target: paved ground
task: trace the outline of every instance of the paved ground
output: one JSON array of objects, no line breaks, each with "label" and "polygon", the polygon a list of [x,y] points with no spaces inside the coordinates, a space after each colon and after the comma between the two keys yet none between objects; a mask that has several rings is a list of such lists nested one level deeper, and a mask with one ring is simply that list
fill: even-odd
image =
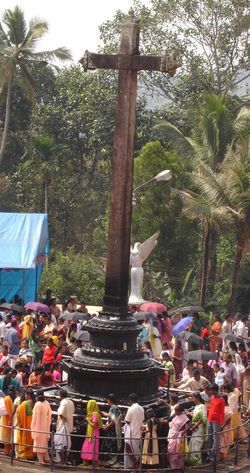
[{"label": "paved ground", "polygon": [[[0,473],[13,473],[13,469],[17,473],[48,473],[52,470],[50,465],[41,466],[31,463],[18,461],[14,461],[13,467],[10,463],[10,458],[2,455],[0,455]],[[246,452],[247,444],[240,446],[239,457],[239,462],[237,466],[234,465],[234,453],[226,462],[220,463],[217,467],[217,473],[250,473],[250,458],[247,458]],[[92,469],[88,470],[79,466],[77,468],[68,466],[64,467],[57,466],[53,469],[55,473],[92,473]],[[213,473],[213,468],[211,464],[207,464],[200,467],[185,467],[185,473]],[[103,470],[101,467],[96,469],[96,473],[106,473],[110,470],[110,473],[122,473],[122,470],[117,470],[109,469]],[[147,473],[156,473],[155,470],[147,470]]]}]

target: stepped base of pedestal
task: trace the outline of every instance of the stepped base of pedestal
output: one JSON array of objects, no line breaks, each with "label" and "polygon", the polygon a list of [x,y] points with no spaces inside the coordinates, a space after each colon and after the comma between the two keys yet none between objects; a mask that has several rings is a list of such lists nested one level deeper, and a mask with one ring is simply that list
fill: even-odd
[{"label": "stepped base of pedestal", "polygon": [[152,360],[148,363],[146,359],[136,360],[136,362],[126,360],[125,366],[120,358],[115,364],[113,358],[100,360],[95,358],[92,361],[86,358],[81,361],[72,359],[63,360],[63,368],[68,374],[68,384],[73,391],[78,392],[88,397],[101,398],[105,398],[110,392],[114,392],[117,398],[120,402],[126,400],[129,394],[133,392],[137,393],[140,399],[153,397],[157,396],[159,383],[158,381],[162,371],[158,364]]}]

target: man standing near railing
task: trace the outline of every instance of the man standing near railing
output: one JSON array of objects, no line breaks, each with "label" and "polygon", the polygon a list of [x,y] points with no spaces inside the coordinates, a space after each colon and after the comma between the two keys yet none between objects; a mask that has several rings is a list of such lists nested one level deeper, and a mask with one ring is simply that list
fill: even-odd
[{"label": "man standing near railing", "polygon": [[225,402],[223,398],[218,396],[218,388],[217,384],[213,384],[210,389],[211,394],[210,401],[210,405],[208,413],[208,431],[207,454],[208,452],[206,461],[210,462],[211,461],[218,462],[220,459],[220,432],[224,424]]},{"label": "man standing near railing", "polygon": [[138,398],[137,394],[133,393],[129,395],[129,401],[131,405],[128,409],[125,419],[125,430],[124,434],[125,439],[124,456],[124,469],[138,469],[138,465],[140,456],[140,452],[142,433],[144,418],[144,410],[138,403]]},{"label": "man standing near railing", "polygon": [[56,453],[55,463],[61,463],[65,464],[67,460],[68,454],[71,447],[71,439],[70,435],[73,430],[73,417],[75,410],[74,404],[72,400],[68,399],[68,394],[66,390],[60,390],[60,404],[58,410],[58,417],[55,436],[54,437],[54,445]]}]

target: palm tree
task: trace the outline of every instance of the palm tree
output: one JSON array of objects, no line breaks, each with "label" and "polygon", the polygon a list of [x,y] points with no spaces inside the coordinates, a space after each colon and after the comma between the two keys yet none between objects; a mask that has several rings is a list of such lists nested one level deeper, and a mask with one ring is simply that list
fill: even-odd
[{"label": "palm tree", "polygon": [[48,194],[49,188],[54,176],[57,176],[60,171],[60,167],[62,163],[61,159],[64,153],[67,149],[65,145],[57,144],[56,143],[53,137],[47,136],[37,137],[32,140],[31,144],[24,154],[24,160],[23,169],[32,170],[35,181],[42,185],[44,192],[44,212],[48,214]]},{"label": "palm tree", "polygon": [[235,136],[228,150],[218,173],[214,173],[208,165],[203,163],[199,164],[194,172],[190,176],[191,182],[196,191],[179,191],[184,203],[184,212],[191,218],[196,218],[197,215],[203,215],[206,221],[211,221],[220,228],[230,226],[234,226],[236,235],[235,256],[231,288],[231,292],[228,303],[228,309],[231,313],[235,313],[241,270],[244,263],[245,256],[250,249],[250,108],[245,107],[240,112],[234,123],[235,132]]},{"label": "palm tree", "polygon": [[[214,95],[206,95],[204,98],[204,105],[200,112],[200,125],[198,130],[194,131],[191,137],[184,136],[177,128],[168,122],[160,122],[156,127],[161,129],[169,144],[181,155],[187,159],[192,170],[196,168],[201,163],[206,163],[209,168],[214,172],[218,171],[226,153],[227,147],[231,140],[232,134],[231,120],[229,118],[224,97],[218,97]],[[216,250],[219,237],[217,220],[213,221],[214,213],[207,216],[200,205],[194,205],[193,208],[191,218],[195,218],[201,221],[203,229],[203,259],[201,267],[200,300],[201,305],[204,304],[207,291],[209,285],[209,291],[212,296],[213,293],[217,269]],[[193,214],[196,210],[196,215]]]},{"label": "palm tree", "polygon": [[71,55],[69,50],[64,47],[49,51],[37,52],[36,49],[38,41],[48,32],[48,23],[35,19],[31,19],[28,27],[24,17],[24,12],[17,6],[12,10],[8,9],[4,11],[2,23],[0,23],[0,96],[4,97],[5,101],[5,119],[0,148],[0,163],[2,162],[7,142],[11,111],[11,104],[13,84],[16,80],[25,93],[29,100],[33,100],[35,87],[34,80],[32,76],[32,68],[35,64],[46,63],[57,59],[62,61],[71,60]]}]

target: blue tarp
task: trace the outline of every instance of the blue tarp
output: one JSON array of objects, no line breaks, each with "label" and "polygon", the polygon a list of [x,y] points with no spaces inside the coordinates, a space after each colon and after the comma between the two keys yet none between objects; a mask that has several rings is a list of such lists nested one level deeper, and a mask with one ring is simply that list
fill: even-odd
[{"label": "blue tarp", "polygon": [[23,296],[25,302],[35,300],[37,295],[45,255],[48,254],[48,219],[46,214],[24,214],[0,213],[0,298],[5,298],[7,302],[11,301],[16,293],[22,298]]}]

